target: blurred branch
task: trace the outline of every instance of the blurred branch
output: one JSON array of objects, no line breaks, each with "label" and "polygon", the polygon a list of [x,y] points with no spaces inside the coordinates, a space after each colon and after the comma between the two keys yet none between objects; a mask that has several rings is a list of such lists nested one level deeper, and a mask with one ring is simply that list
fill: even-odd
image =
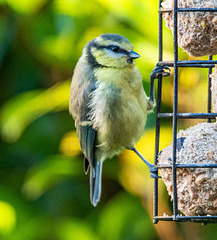
[{"label": "blurred branch", "polygon": [[69,94],[70,82],[66,80],[65,82],[57,84],[47,90],[35,90],[23,93],[11,99],[3,105],[0,111],[0,124],[1,136],[6,142],[11,143],[17,141],[24,131],[29,124],[41,116],[49,112],[54,111],[60,111],[68,109]]},{"label": "blurred branch", "polygon": [[67,178],[72,178],[70,177],[81,175],[83,171],[80,171],[82,162],[78,161],[74,161],[76,160],[73,158],[61,155],[54,155],[47,158],[43,160],[43,162],[32,168],[31,168],[27,174],[27,177],[23,185],[22,190],[22,191],[26,197],[32,200],[34,200],[38,198],[47,191],[58,183],[63,181]]},{"label": "blurred branch", "polygon": [[33,1],[25,0],[20,1],[14,0],[4,0],[4,2],[8,4],[10,8],[11,8],[18,13],[23,14],[25,14],[30,15],[35,13],[39,11],[48,1],[49,0],[31,0]]}]

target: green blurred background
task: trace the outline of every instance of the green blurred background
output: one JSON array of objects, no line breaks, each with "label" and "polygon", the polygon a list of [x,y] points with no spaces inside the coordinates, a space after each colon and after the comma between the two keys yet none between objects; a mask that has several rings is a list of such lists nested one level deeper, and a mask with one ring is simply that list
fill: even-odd
[{"label": "green blurred background", "polygon": [[[160,222],[154,226],[152,222],[153,181],[146,167],[131,151],[126,151],[119,157],[105,162],[103,172],[103,189],[101,201],[95,209],[89,202],[89,177],[83,174],[83,159],[76,136],[73,120],[68,112],[68,105],[70,81],[74,67],[84,47],[88,41],[104,33],[117,33],[125,36],[134,44],[134,48],[142,57],[136,62],[143,76],[145,91],[149,93],[149,76],[158,59],[158,2],[145,0],[114,1],[110,0],[0,0],[0,102],[0,125],[1,133],[0,152],[0,240],[140,240],[153,240],[162,239],[185,240],[215,239],[217,232],[215,224],[204,226],[200,224],[186,223]],[[179,112],[206,112],[207,84],[207,70],[192,69],[188,68],[179,70]],[[147,160],[153,162],[154,156],[155,114],[150,114],[146,130],[137,147]],[[172,112],[173,80],[172,76],[163,80],[162,112]],[[161,180],[159,190],[159,213],[172,215],[172,204]],[[172,121],[167,119],[162,121],[160,149],[166,147],[172,140]],[[164,60],[173,60],[172,34],[170,30],[164,28]],[[185,128],[198,122],[193,120],[181,120],[178,128]],[[180,59],[190,59],[183,50],[179,50]]]}]

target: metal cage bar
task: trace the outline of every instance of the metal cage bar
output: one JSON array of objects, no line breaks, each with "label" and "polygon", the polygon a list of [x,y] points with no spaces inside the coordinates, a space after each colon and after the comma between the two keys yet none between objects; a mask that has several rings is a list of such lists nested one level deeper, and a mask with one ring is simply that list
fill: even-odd
[{"label": "metal cage bar", "polygon": [[[159,0],[159,9],[158,13],[159,17],[158,24],[159,22],[159,30],[158,28],[159,40],[158,42],[159,46],[159,62],[156,64],[159,66],[168,66],[174,68],[174,79],[173,102],[173,113],[161,113],[162,80],[162,76],[160,74],[158,77],[157,107],[156,116],[155,148],[155,158],[154,163],[157,170],[161,168],[165,168],[172,169],[173,179],[173,216],[158,216],[158,184],[159,178],[154,178],[154,208],[153,221],[155,224],[159,221],[194,222],[207,224],[208,223],[217,223],[217,216],[180,216],[178,213],[177,184],[176,173],[178,168],[217,168],[217,164],[176,164],[177,130],[178,119],[205,119],[209,122],[217,117],[217,113],[211,113],[211,80],[210,75],[212,72],[212,70],[217,62],[217,60],[213,60],[212,56],[209,56],[209,60],[186,60],[182,61],[178,60],[178,12],[217,12],[217,8],[178,8],[178,0],[174,0],[174,7],[171,9],[162,9],[161,4],[163,0]],[[207,89],[208,93],[207,106],[207,113],[178,113],[178,68],[181,67],[208,68],[208,78]],[[168,165],[158,164],[159,145],[160,133],[160,122],[162,118],[172,118],[173,124],[173,151],[172,164]],[[173,33],[174,37],[173,42],[174,57],[174,61],[163,61],[163,26],[162,15],[166,12],[173,12],[174,18],[174,28]]]},{"label": "metal cage bar", "polygon": [[178,64],[177,66],[178,58],[178,32],[177,25],[178,23],[177,0],[174,0],[174,34],[173,44],[174,52],[174,82],[173,101],[173,147],[172,164],[172,168],[173,188],[173,211],[174,215],[173,220],[175,221],[177,220],[178,210],[177,188],[177,183],[176,160],[177,132],[177,123],[178,117],[177,119],[178,105]]},{"label": "metal cage bar", "polygon": [[[208,84],[208,90],[207,88],[208,93],[208,97],[207,108],[207,112],[210,113],[211,113],[211,99],[212,101],[211,96],[211,78],[210,76],[212,72],[212,67],[209,67],[208,70],[208,82],[207,86]],[[209,122],[210,124],[211,120],[210,117],[209,119],[208,117],[207,122]],[[209,56],[209,60],[212,60],[212,56]]]},{"label": "metal cage bar", "polygon": [[[177,7],[176,12],[216,12],[217,10],[217,8],[178,8]],[[160,13],[169,12],[173,12],[174,10],[174,8],[164,9],[163,10],[160,6],[159,11]]]},{"label": "metal cage bar", "polygon": [[[162,30],[163,26],[162,17],[162,13],[159,12],[159,23],[158,21],[159,28],[158,32],[159,36],[159,42],[158,40],[159,50],[159,61],[160,63],[163,59],[163,34]],[[156,128],[155,137],[156,141],[155,142],[155,155],[154,164],[157,165],[158,161],[159,144],[160,132],[160,119],[158,116],[156,119]],[[156,224],[158,221],[155,217],[159,216],[158,215],[158,178],[154,178],[154,204],[153,208],[154,214],[153,212],[154,218],[154,223]],[[162,77],[163,76],[159,75],[158,79],[158,83],[157,102],[157,115],[160,114],[161,110],[161,105],[162,85]],[[161,6],[162,0],[159,0],[159,9]]]}]

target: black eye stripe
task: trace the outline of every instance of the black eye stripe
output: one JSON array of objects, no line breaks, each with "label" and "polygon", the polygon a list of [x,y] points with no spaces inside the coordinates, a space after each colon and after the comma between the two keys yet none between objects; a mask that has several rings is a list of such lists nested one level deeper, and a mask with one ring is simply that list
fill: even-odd
[{"label": "black eye stripe", "polygon": [[117,46],[112,46],[110,49],[114,52],[119,52],[120,48]]},{"label": "black eye stripe", "polygon": [[[105,46],[104,48],[108,49],[114,52],[119,53],[128,54],[128,52],[124,49],[123,49],[118,46],[110,45],[112,46]],[[117,48],[118,48],[117,52],[115,49],[115,51],[112,49]]]},{"label": "black eye stripe", "polygon": [[[128,51],[119,47],[119,46],[112,45],[106,46],[100,46],[94,45],[95,48],[100,49],[107,49],[115,53],[120,53],[128,55]],[[113,51],[112,50],[113,47],[118,47],[119,49],[117,52]]]}]

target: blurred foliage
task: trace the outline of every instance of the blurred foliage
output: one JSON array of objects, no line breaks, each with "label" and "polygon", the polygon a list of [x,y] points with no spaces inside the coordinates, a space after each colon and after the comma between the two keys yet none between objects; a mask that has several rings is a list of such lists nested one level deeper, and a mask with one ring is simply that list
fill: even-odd
[{"label": "blurred foliage", "polygon": [[[212,239],[217,232],[215,226],[211,225],[205,227],[198,224],[162,222],[152,225],[152,208],[153,182],[147,169],[134,153],[125,150],[119,157],[105,162],[104,166],[102,199],[97,209],[91,206],[89,200],[89,179],[83,172],[82,156],[76,135],[73,121],[68,112],[68,104],[70,81],[74,67],[86,43],[100,34],[109,32],[121,34],[128,38],[142,57],[136,62],[143,76],[145,91],[149,91],[149,76],[158,59],[158,1],[130,0],[30,0],[0,0],[0,72],[1,76],[0,87],[1,91],[0,124],[1,136],[0,149],[1,153],[0,170],[1,177],[0,186],[0,240],[7,240],[90,240],[94,239],[113,240],[168,239],[179,240],[184,239],[199,240]],[[179,70],[179,112],[205,112],[207,93],[207,70],[183,69]],[[144,157],[153,163],[154,155],[155,129],[155,114],[150,114],[148,120],[146,130],[137,147]],[[173,76],[163,79],[162,112],[172,112]],[[160,180],[159,185],[159,214],[171,214],[171,203],[164,186]],[[161,120],[160,150],[168,145],[172,138],[172,120]],[[173,60],[172,36],[171,31],[164,27],[164,60]],[[179,120],[179,128],[185,128],[196,123],[194,120]],[[184,59],[192,59],[186,53],[179,49],[179,58]]]},{"label": "blurred foliage", "polygon": [[9,143],[14,142],[19,138],[26,127],[33,121],[43,115],[51,111],[59,111],[64,110],[68,107],[69,92],[70,82],[68,81],[61,84],[57,84],[45,91],[41,90],[36,90],[30,91],[20,94],[13,98],[9,101],[2,107],[1,116],[1,131],[3,139]]}]

